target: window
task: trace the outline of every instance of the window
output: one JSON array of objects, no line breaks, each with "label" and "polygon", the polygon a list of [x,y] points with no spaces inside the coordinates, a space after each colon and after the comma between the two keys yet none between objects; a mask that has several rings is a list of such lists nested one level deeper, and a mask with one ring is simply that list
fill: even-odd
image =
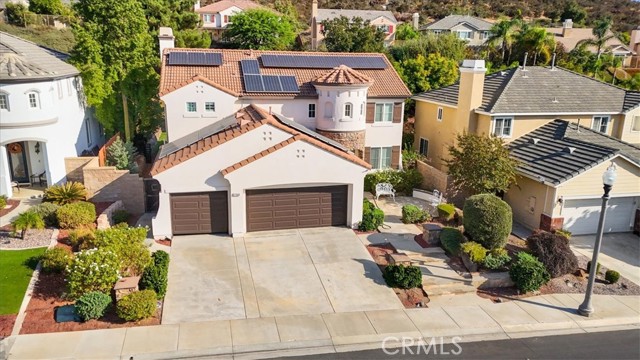
[{"label": "window", "polygon": [[72,95],[72,91],[73,85],[72,83],[73,79],[69,78],[67,78],[67,88],[68,96],[70,96]]},{"label": "window", "polygon": [[227,23],[229,22],[229,17],[228,15],[224,15],[224,22]]},{"label": "window", "polygon": [[186,111],[189,112],[197,112],[197,106],[196,102],[187,102],[186,105]]},{"label": "window", "polygon": [[211,14],[205,14],[204,13],[203,18],[204,23],[211,23]]},{"label": "window", "polygon": [[215,112],[215,103],[213,102],[205,102],[205,112]]},{"label": "window", "polygon": [[375,107],[375,111],[374,122],[391,122],[393,117],[393,104],[391,103],[385,103],[383,104],[376,104]]},{"label": "window", "polygon": [[0,109],[3,110],[9,110],[8,95],[6,94],[0,94]]},{"label": "window", "polygon": [[494,128],[492,134],[498,137],[511,137],[512,133],[512,118],[494,118]]},{"label": "window", "polygon": [[370,156],[371,164],[373,169],[383,169],[391,167],[391,161],[392,147],[382,147],[380,148],[370,148]]},{"label": "window", "polygon": [[311,118],[315,118],[316,116],[316,104],[309,104],[308,107],[308,117]]},{"label": "window", "polygon": [[591,129],[594,130],[604,133],[607,133],[608,127],[610,121],[610,117],[608,116],[595,116],[593,119]]},{"label": "window", "polygon": [[438,107],[437,112],[437,119],[438,121],[442,121],[443,119],[443,109],[442,107]]},{"label": "window", "polygon": [[381,30],[385,33],[389,33],[390,31],[390,26],[388,25],[378,25],[377,28]]},{"label": "window", "polygon": [[85,122],[85,128],[87,144],[90,145],[92,144],[91,131],[91,123],[89,118],[86,118],[84,122]]},{"label": "window", "polygon": [[489,38],[489,32],[487,31],[483,31],[481,32],[480,33],[480,38],[481,40],[485,40],[485,39]]},{"label": "window", "polygon": [[37,108],[39,107],[39,103],[38,94],[35,92],[30,92],[29,94],[28,92],[29,107],[33,109]]},{"label": "window", "polygon": [[467,40],[472,38],[472,32],[470,31],[466,31],[462,30],[464,31],[458,31],[458,36],[460,39]]},{"label": "window", "polygon": [[433,30],[433,33],[437,35],[441,34],[442,31],[440,30]]},{"label": "window", "polygon": [[360,115],[364,115],[364,110],[365,104],[363,103],[361,103],[360,111]]},{"label": "window", "polygon": [[[638,132],[640,131],[640,114],[639,116],[635,116],[633,117],[631,131]],[[2,108],[1,105],[1,97],[0,100],[0,108]]]},{"label": "window", "polygon": [[347,117],[351,117],[353,116],[352,105],[351,103],[346,103],[348,104],[345,104],[344,116]]},{"label": "window", "polygon": [[327,118],[332,118],[333,116],[333,105],[331,102],[327,102],[325,103],[324,112],[324,117]]},{"label": "window", "polygon": [[425,156],[426,158],[428,155],[429,142],[427,139],[421,138],[420,137],[419,146],[419,152],[420,154]]}]

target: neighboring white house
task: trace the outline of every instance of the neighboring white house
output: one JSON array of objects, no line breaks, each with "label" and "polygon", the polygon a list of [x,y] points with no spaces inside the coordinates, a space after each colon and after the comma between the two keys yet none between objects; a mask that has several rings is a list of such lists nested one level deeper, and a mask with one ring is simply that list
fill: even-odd
[{"label": "neighboring white house", "polygon": [[0,32],[0,194],[12,197],[12,183],[27,184],[39,182],[41,177],[48,184],[58,183],[65,180],[66,175],[64,158],[77,156],[86,150],[102,145],[101,131],[91,112],[86,108],[79,71],[71,65],[65,62],[67,55],[37,45],[4,32]]},{"label": "neighboring white house", "polygon": [[163,147],[151,173],[161,184],[159,212],[153,221],[154,237],[170,237],[174,234],[220,232],[240,235],[248,231],[330,225],[355,226],[361,219],[363,177],[370,168],[400,168],[404,100],[411,94],[383,54],[353,54],[233,50],[173,49],[167,36],[161,40],[162,58],[160,97],[165,105],[167,130],[169,143]]},{"label": "neighboring white house", "polygon": [[248,0],[221,0],[203,7],[195,6],[195,12],[199,15],[202,22],[202,28],[211,31],[213,38],[217,40],[221,39],[221,34],[231,21],[231,17],[236,14],[245,10],[257,8],[266,8],[255,2]]},{"label": "neighboring white house", "polygon": [[489,37],[491,28],[493,24],[485,20],[476,17],[465,15],[450,15],[433,22],[423,27],[422,30],[428,31],[435,34],[448,33],[454,33],[461,39],[466,40],[469,46],[479,46],[484,44]]}]

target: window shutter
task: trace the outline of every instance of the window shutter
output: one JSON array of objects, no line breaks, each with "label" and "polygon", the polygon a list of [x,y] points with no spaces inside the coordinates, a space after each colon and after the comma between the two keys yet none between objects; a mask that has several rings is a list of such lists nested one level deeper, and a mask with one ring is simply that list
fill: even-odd
[{"label": "window shutter", "polygon": [[391,167],[395,169],[399,169],[400,151],[400,146],[393,146],[392,148],[392,152]]},{"label": "window shutter", "polygon": [[374,123],[375,111],[375,104],[373,103],[369,103],[368,102],[366,112],[367,110],[366,117],[366,123]]},{"label": "window shutter", "polygon": [[364,160],[368,163],[370,164],[371,162],[371,148],[369,147],[365,147],[364,154]]},{"label": "window shutter", "polygon": [[393,25],[389,25],[388,28],[388,32],[389,34],[393,33],[394,27]]},{"label": "window shutter", "polygon": [[392,123],[400,123],[402,118],[402,103],[396,103],[394,104],[393,119]]}]

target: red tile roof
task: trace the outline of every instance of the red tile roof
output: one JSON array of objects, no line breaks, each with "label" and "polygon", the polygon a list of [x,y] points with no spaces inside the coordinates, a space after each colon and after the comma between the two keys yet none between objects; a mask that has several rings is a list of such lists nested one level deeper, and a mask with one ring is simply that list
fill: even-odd
[{"label": "red tile roof", "polygon": [[255,8],[264,8],[264,6],[249,0],[221,0],[208,5],[196,10],[197,13],[217,13],[225,10],[229,8],[234,6],[244,10]]},{"label": "red tile roof", "polygon": [[311,82],[314,84],[325,85],[345,85],[368,84],[373,83],[373,80],[369,77],[356,71],[345,65],[341,65],[315,79]]}]

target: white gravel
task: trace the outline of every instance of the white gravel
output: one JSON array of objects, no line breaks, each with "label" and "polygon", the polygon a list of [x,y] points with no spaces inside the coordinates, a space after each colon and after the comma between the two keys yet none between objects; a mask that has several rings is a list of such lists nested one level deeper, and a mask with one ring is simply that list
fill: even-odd
[{"label": "white gravel", "polygon": [[42,247],[49,246],[54,230],[52,229],[46,229],[44,230],[28,230],[25,235],[25,239],[21,239],[19,234],[17,234],[15,238],[10,232],[0,231],[0,249],[18,249]]}]

